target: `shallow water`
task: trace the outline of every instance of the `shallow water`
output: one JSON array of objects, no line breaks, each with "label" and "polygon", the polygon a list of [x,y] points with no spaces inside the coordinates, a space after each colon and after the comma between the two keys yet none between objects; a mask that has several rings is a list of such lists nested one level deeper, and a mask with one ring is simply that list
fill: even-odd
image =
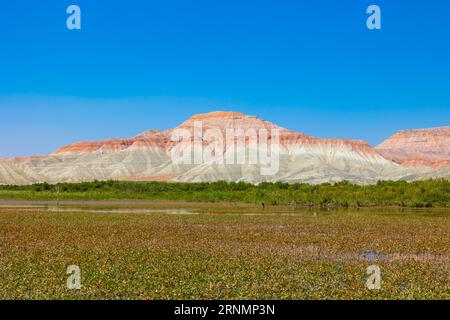
[{"label": "shallow water", "polygon": [[129,201],[119,202],[97,201],[68,201],[59,205],[53,201],[13,201],[4,200],[0,202],[0,210],[14,210],[52,212],[62,212],[102,213],[121,214],[142,214],[193,215],[229,215],[252,216],[311,216],[315,217],[319,216],[352,215],[371,215],[393,217],[409,217],[413,216],[440,217],[450,218],[450,208],[433,209],[395,208],[346,208],[332,209],[310,208],[299,208],[291,209],[287,207],[274,208],[263,210],[258,206],[254,206],[248,205],[241,208],[233,207],[223,203],[211,203],[209,208],[206,203],[191,203],[187,206],[183,203],[169,203],[171,208],[167,208],[168,203]]}]

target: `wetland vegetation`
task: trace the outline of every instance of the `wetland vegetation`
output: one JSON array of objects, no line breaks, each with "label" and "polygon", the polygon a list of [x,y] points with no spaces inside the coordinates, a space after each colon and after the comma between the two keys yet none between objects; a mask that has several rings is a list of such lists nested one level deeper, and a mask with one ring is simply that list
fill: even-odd
[{"label": "wetland vegetation", "polygon": [[411,182],[399,181],[381,181],[373,185],[356,185],[345,181],[332,184],[327,183],[318,185],[278,183],[263,183],[256,185],[242,182],[236,183],[222,181],[209,183],[181,183],[147,182],[105,181],[86,182],[82,183],[38,184],[22,186],[0,186],[0,199],[55,200],[128,200],[181,201],[204,202],[242,202],[260,205],[290,205],[296,207],[328,207],[335,208],[358,207],[385,207],[446,208],[450,207],[450,181],[442,179]]},{"label": "wetland vegetation", "polygon": [[[0,299],[450,299],[448,280],[450,219],[448,209],[341,209],[337,210],[305,209],[270,212],[259,207],[251,210],[251,205],[231,207],[226,204],[215,204],[215,210],[204,204],[181,206],[172,203],[165,205],[107,205],[89,206],[2,204],[0,210]],[[68,290],[66,269],[71,264],[81,268],[82,290]],[[366,286],[367,268],[375,264],[381,268],[381,290],[369,290]]]}]

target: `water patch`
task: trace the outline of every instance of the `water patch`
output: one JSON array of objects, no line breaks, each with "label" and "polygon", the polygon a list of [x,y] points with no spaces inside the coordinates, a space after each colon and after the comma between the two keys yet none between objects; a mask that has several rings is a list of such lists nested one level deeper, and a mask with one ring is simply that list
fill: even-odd
[{"label": "water patch", "polygon": [[35,205],[28,206],[15,206],[3,207],[3,209],[11,210],[15,210],[19,209],[24,210],[34,210],[48,212],[58,212],[77,213],[75,212],[84,213],[100,213],[123,214],[138,214],[142,215],[151,214],[183,215],[195,215],[199,214],[188,209],[182,208],[155,209],[149,208],[99,208],[87,207],[89,208],[81,207],[61,206]]},{"label": "water patch", "polygon": [[359,258],[363,260],[373,261],[374,260],[386,260],[387,258],[387,256],[383,254],[375,252],[369,252],[361,254]]}]

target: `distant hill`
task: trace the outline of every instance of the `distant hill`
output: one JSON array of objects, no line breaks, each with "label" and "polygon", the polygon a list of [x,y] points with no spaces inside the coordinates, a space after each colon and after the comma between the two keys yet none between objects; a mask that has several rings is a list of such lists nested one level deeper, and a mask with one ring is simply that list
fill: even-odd
[{"label": "distant hill", "polygon": [[[348,181],[360,184],[370,184],[382,180],[414,180],[437,177],[449,178],[450,158],[449,127],[424,130],[401,131],[374,149],[363,141],[340,139],[322,139],[285,129],[262,119],[237,112],[218,111],[193,116],[178,127],[164,131],[150,130],[131,138],[75,143],[61,148],[49,156],[5,159],[0,159],[0,184],[28,184],[40,182],[75,182],[111,179],[137,181],[174,181],[192,182],[215,181],[244,181],[254,183],[265,181],[303,182],[314,183]],[[266,153],[265,146],[273,153]]]}]

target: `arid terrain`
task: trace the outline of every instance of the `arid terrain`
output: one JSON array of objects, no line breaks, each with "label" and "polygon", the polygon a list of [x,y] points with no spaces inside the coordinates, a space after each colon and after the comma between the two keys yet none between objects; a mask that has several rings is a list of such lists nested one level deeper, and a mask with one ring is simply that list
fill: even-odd
[{"label": "arid terrain", "polygon": [[[121,139],[111,139],[94,142],[79,142],[61,148],[49,156],[5,159],[0,159],[0,184],[26,184],[42,182],[50,183],[107,180],[196,182],[211,181],[244,181],[254,183],[269,181],[320,183],[346,180],[357,184],[370,184],[382,180],[405,180],[409,181],[433,178],[450,178],[450,127],[401,131],[375,148],[362,141],[343,139],[320,139],[309,135],[288,130],[254,116],[250,116],[237,112],[225,112],[219,111],[194,116],[176,128],[164,131],[150,130],[131,138]],[[177,152],[195,156],[195,149],[192,144],[179,143],[176,134],[180,132],[189,134],[193,142],[204,148],[213,148],[218,139],[204,134],[210,129],[224,137],[230,129],[237,135],[229,141],[224,138],[222,154],[226,159],[229,155],[235,161],[222,163],[202,158],[198,161],[174,162],[172,155]],[[249,155],[261,145],[262,137],[252,136],[263,131],[267,134],[268,150],[272,150],[271,143],[277,140],[276,158],[272,158],[270,163],[263,162],[261,153],[255,153],[258,157],[252,162]],[[245,161],[237,162],[241,155]],[[274,169],[267,174],[263,170]]]}]

